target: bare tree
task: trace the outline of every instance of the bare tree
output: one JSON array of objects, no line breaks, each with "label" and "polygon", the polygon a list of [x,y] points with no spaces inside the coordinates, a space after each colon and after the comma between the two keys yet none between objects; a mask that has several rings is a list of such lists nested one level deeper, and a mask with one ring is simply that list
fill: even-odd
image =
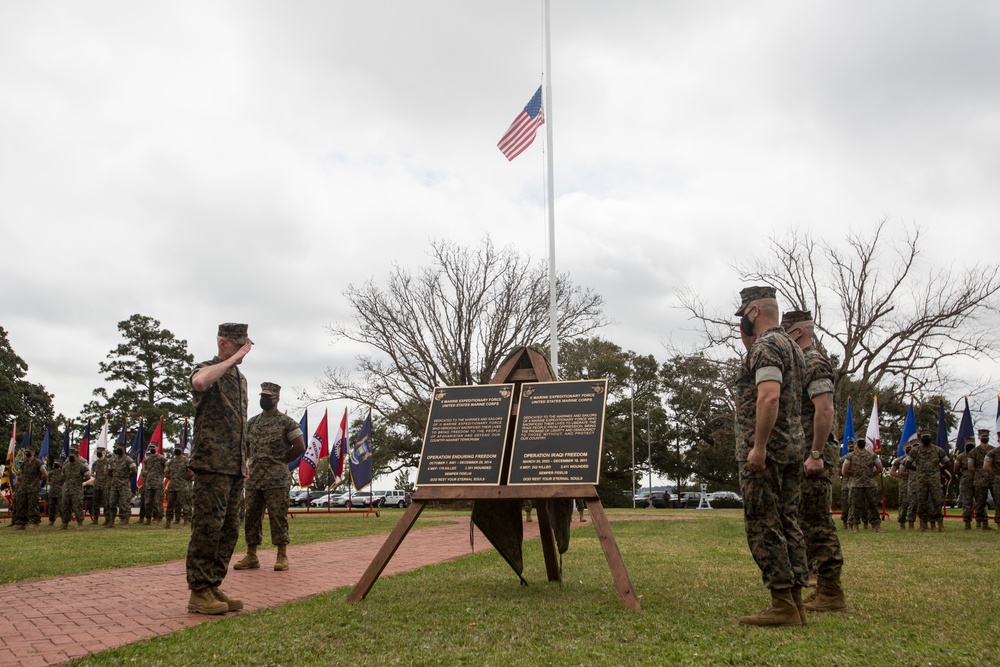
[{"label": "bare tree", "polygon": [[[356,372],[328,368],[315,398],[341,398],[367,404],[416,437],[422,437],[429,397],[435,386],[488,383],[504,359],[515,347],[548,340],[548,272],[544,263],[533,263],[510,247],[498,249],[487,236],[476,248],[461,247],[452,242],[439,240],[431,242],[431,264],[412,271],[396,265],[384,289],[371,280],[359,286],[349,285],[344,293],[352,305],[354,322],[333,324],[328,329],[335,340],[346,339],[372,348],[376,354],[357,356]],[[608,323],[602,314],[603,299],[591,290],[573,286],[565,274],[557,280],[558,331],[561,340],[582,336]]]},{"label": "bare tree", "polygon": [[[893,385],[906,394],[940,391],[951,381],[947,360],[959,357],[982,358],[998,351],[992,318],[997,314],[997,295],[1000,290],[1000,266],[978,266],[960,269],[921,262],[920,231],[917,227],[901,241],[888,240],[884,218],[869,236],[849,232],[844,248],[823,240],[816,240],[807,232],[792,230],[784,238],[771,237],[767,255],[734,267],[746,283],[764,283],[776,287],[783,308],[812,310],[817,327],[836,364],[838,383],[846,376],[866,387]],[[733,318],[709,314],[694,294],[680,294],[683,307],[703,326],[709,344],[731,342],[735,334]]]}]

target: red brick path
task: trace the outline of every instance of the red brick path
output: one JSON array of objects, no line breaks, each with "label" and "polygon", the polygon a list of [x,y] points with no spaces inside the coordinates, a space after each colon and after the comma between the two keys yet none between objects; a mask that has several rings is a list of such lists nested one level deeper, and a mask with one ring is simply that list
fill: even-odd
[{"label": "red brick path", "polygon": [[[188,594],[184,561],[174,561],[161,564],[34,580],[0,586],[0,663],[3,667],[57,664],[223,617],[186,613]],[[336,567],[332,567],[329,541],[288,547],[290,569],[284,573],[272,571],[276,550],[261,550],[261,570],[229,573],[222,588],[229,596],[244,600],[246,612],[276,606],[355,584],[386,538],[386,534],[336,540]],[[473,554],[469,541],[469,519],[463,518],[450,525],[410,531],[384,571],[382,577]],[[491,548],[484,536],[476,530],[475,554]],[[525,523],[525,540],[538,537],[537,522]],[[126,610],[143,609],[141,616]]]}]

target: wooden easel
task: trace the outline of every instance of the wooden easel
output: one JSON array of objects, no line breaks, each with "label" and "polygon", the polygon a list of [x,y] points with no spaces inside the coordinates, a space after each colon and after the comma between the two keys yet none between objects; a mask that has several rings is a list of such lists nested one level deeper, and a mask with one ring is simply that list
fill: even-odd
[{"label": "wooden easel", "polygon": [[[358,602],[364,599],[428,503],[437,500],[516,500],[583,499],[588,509],[622,604],[627,609],[641,610],[640,605],[595,486],[590,484],[547,484],[549,485],[451,486],[423,487],[415,493],[411,504],[384,543],[348,597],[349,602]],[[535,382],[552,380],[546,361],[540,353],[530,348],[523,348],[506,359],[490,384]],[[560,582],[560,576],[557,549],[545,502],[535,502],[543,555],[549,582]],[[513,403],[512,416],[516,415],[519,404]]]}]

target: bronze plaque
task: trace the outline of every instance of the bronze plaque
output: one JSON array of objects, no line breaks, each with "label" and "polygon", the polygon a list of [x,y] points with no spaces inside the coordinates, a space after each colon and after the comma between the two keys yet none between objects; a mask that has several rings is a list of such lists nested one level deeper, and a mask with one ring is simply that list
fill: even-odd
[{"label": "bronze plaque", "polygon": [[416,481],[416,486],[469,485],[499,485],[513,394],[513,384],[492,384],[486,385],[439,387],[435,389],[428,418]]},{"label": "bronze plaque", "polygon": [[599,484],[607,385],[607,379],[560,382],[528,383],[522,384],[508,484]]}]

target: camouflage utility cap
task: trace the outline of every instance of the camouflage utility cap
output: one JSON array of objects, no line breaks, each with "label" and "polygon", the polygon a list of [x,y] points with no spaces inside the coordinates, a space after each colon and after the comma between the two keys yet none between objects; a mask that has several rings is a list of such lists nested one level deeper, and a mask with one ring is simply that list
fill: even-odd
[{"label": "camouflage utility cap", "polygon": [[989,429],[979,429],[978,433],[980,437],[989,437],[991,433]]},{"label": "camouflage utility cap", "polygon": [[253,342],[248,337],[248,325],[239,323],[224,323],[219,325],[217,336],[229,339],[235,343],[242,345]]},{"label": "camouflage utility cap", "polygon": [[793,325],[802,322],[812,322],[812,317],[810,311],[795,310],[784,313],[781,320],[781,327],[787,330]]},{"label": "camouflage utility cap", "polygon": [[261,385],[261,394],[264,395],[279,396],[280,392],[280,386],[274,383],[270,382],[263,382]]},{"label": "camouflage utility cap", "polygon": [[765,299],[772,299],[776,298],[776,292],[775,288],[768,286],[752,286],[744,289],[740,291],[741,305],[734,315],[738,316],[742,316],[748,305],[754,301]]}]

